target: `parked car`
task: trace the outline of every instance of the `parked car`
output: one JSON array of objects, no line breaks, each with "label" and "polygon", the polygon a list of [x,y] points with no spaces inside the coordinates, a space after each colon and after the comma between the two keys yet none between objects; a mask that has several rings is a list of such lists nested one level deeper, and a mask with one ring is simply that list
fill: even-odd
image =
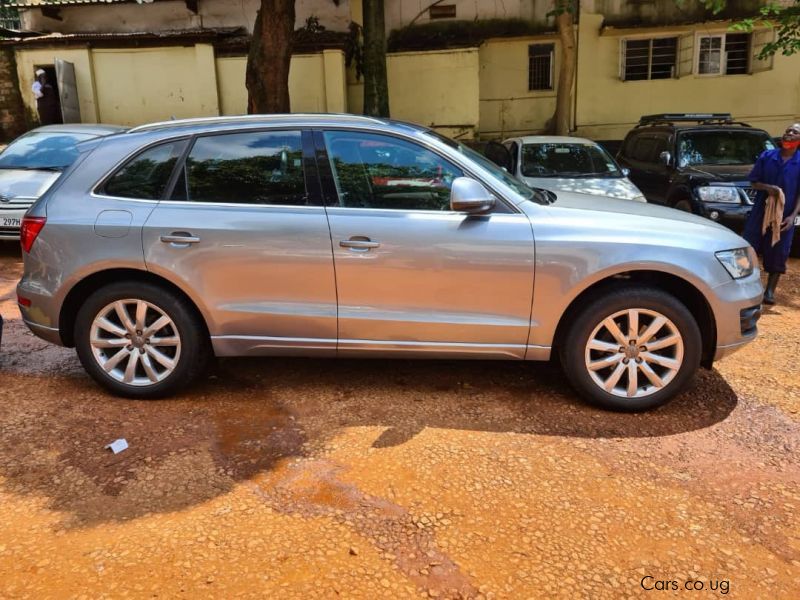
[{"label": "parked car", "polygon": [[679,392],[699,367],[729,354],[755,338],[762,290],[753,252],[741,237],[705,219],[656,206],[583,194],[532,190],[476,152],[423,127],[350,115],[275,115],[156,123],[80,146],[81,155],[58,182],[30,209],[23,222],[24,274],[17,288],[21,316],[36,335],[56,344],[74,346],[87,372],[113,393],[138,399],[170,395],[201,373],[209,357],[270,355],[537,360],[558,356],[571,384],[588,400],[612,409],[641,410],[662,404]]},{"label": "parked car", "polygon": [[617,164],[615,160],[602,146],[588,139],[562,136],[526,136],[504,140],[503,145],[509,150],[511,162],[508,170],[529,186],[554,191],[568,191],[645,202],[645,196],[628,178],[626,173]]},{"label": "parked car", "polygon": [[617,158],[620,165],[630,170],[630,178],[645,194],[649,202],[661,204],[703,216],[741,232],[756,195],[747,177],[756,159],[763,150],[774,148],[774,142],[766,131],[733,121],[729,113],[707,114],[659,114],[642,117],[639,123],[626,137]]},{"label": "parked car", "polygon": [[33,130],[14,140],[0,155],[0,240],[9,239],[14,240],[19,239],[20,224],[22,217],[31,204],[45,192],[58,178],[64,169],[70,165],[78,155],[77,144],[83,141],[124,131],[122,127],[106,125],[70,124],[45,126]]}]

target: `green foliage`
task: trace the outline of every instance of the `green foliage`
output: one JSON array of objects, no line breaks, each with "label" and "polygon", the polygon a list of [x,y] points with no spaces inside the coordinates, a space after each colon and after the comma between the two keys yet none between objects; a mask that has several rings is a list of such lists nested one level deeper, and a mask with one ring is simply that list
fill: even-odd
[{"label": "green foliage", "polygon": [[[784,55],[791,55],[800,52],[800,0],[796,0],[788,5],[781,5],[774,2],[768,2],[759,10],[758,14],[741,20],[733,25],[732,30],[749,32],[758,27],[773,27],[776,33],[775,41],[766,44],[759,54],[759,59],[764,59],[779,52]],[[721,13],[727,6],[727,0],[701,0],[705,6],[715,14]],[[684,0],[676,0],[680,5]]]},{"label": "green foliage", "polygon": [[432,50],[463,47],[477,47],[487,39],[495,37],[508,37],[532,35],[548,31],[546,27],[521,19],[489,19],[472,21],[460,20],[433,22],[407,26],[391,32],[388,39],[388,51],[423,50]]}]

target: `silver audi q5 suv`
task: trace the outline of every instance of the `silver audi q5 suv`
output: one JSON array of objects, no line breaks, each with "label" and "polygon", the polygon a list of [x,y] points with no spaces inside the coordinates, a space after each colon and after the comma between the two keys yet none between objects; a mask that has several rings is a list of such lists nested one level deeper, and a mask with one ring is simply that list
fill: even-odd
[{"label": "silver audi q5 suv", "polygon": [[641,411],[664,403],[681,390],[700,365],[706,366],[755,339],[762,292],[755,255],[742,238],[708,220],[667,208],[575,193],[531,190],[477,153],[430,130],[403,123],[356,116],[296,114],[174,121],[152,124],[79,145],[80,157],[25,216],[22,229],[25,271],[17,292],[23,318],[34,333],[55,344],[74,347],[90,376],[117,395],[138,398],[164,397],[194,379],[212,357],[264,355],[542,360],[558,356],[570,382],[583,397],[606,408]]}]

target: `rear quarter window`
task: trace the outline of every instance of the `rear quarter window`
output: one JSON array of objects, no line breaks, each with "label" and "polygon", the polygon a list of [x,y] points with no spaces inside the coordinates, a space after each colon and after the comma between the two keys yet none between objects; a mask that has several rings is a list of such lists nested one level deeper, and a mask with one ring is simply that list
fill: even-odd
[{"label": "rear quarter window", "polygon": [[187,139],[163,143],[149,148],[141,152],[129,160],[108,179],[103,188],[104,195],[124,198],[153,200],[161,199],[164,195],[173,173],[175,165],[186,147]]}]

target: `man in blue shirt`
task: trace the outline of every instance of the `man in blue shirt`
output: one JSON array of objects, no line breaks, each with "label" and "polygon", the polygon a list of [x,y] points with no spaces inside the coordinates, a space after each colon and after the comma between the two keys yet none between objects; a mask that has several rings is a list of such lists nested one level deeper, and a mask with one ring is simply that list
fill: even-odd
[{"label": "man in blue shirt", "polygon": [[[794,222],[800,210],[800,202],[798,196],[800,185],[800,122],[788,127],[782,137],[780,148],[765,151],[758,158],[749,176],[754,188],[760,192],[745,225],[743,236],[763,259],[764,270],[769,274],[763,302],[769,305],[775,304],[775,291],[781,274],[785,273],[794,235]],[[779,195],[779,190],[783,190],[785,201],[780,239],[773,247],[771,230],[767,229],[766,233],[762,234],[762,224],[764,219],[766,200]]]}]

